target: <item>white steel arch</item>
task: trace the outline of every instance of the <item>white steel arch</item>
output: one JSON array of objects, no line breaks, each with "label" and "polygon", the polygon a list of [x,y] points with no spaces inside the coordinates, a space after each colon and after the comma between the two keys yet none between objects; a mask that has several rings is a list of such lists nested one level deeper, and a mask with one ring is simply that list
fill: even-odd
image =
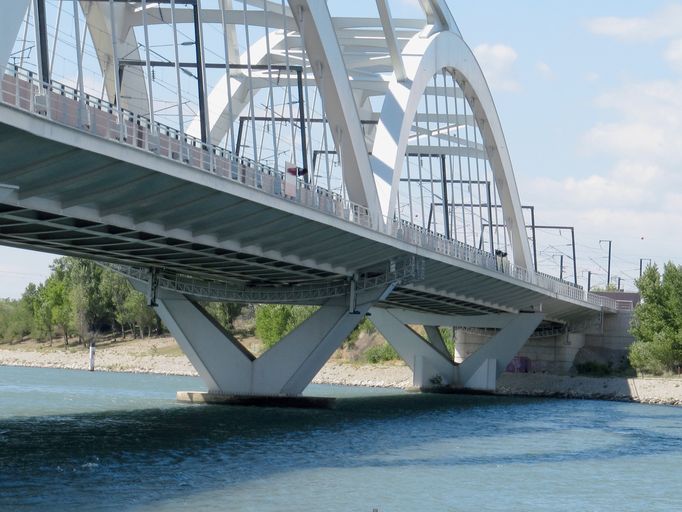
[{"label": "white steel arch", "polygon": [[[594,310],[615,311],[615,302],[529,269],[531,260],[513,169],[491,94],[474,55],[463,40],[444,0],[420,0],[426,20],[393,20],[387,0],[376,0],[379,18],[333,18],[325,0],[233,0],[243,8],[232,10],[232,0],[220,0],[220,10],[204,11],[199,0],[86,0],[73,2],[75,40],[67,43],[75,50],[79,75],[78,90],[52,79],[41,71],[52,66],[41,59],[29,69],[14,64],[3,77],[0,100],[7,158],[0,162],[0,243],[138,265],[144,281],[129,273],[139,291],[145,291],[212,391],[223,394],[298,395],[370,309],[373,321],[413,370],[415,387],[439,383],[495,389],[495,378],[545,317],[554,322],[584,322]],[[217,299],[274,297],[285,302],[317,304],[321,309],[259,359],[252,356],[186,295]],[[474,237],[449,236],[446,154],[467,157],[468,183],[484,184],[488,198],[469,192],[471,222],[474,226],[473,201],[490,203],[489,163],[519,268],[501,261],[494,254],[492,213],[485,219],[491,232],[490,251]],[[292,133],[288,151],[312,155],[312,176],[296,167],[266,164],[257,149],[255,122],[271,121],[272,149],[277,153],[271,66],[281,63],[281,41],[286,61],[294,57],[298,74],[301,144],[295,144],[293,114],[287,116]],[[457,366],[446,356],[437,325],[503,328],[484,348]],[[234,129],[233,115],[244,108],[245,93],[250,95],[253,160],[212,144],[205,131],[207,119],[216,119],[213,137]],[[197,104],[204,108],[208,85],[203,70],[224,68],[226,81],[218,82],[214,103],[222,115],[200,109],[202,139],[186,136],[181,92],[198,85]],[[408,207],[412,208],[409,155],[428,159],[428,187],[424,187],[419,163],[421,226],[398,215],[399,184],[407,153]],[[89,38],[79,36],[81,13],[83,8],[108,98],[89,96],[83,83],[83,56]],[[139,66],[139,89],[149,103],[137,101],[136,111],[122,112],[120,82],[114,79],[120,66]],[[327,188],[316,184],[314,153],[340,155],[345,189],[338,195],[330,184],[331,168],[327,162]],[[178,52],[175,3],[182,4],[181,21],[189,22],[188,4],[193,5],[195,61],[182,61]],[[218,31],[226,62],[206,63],[203,22],[223,25]],[[154,120],[161,86],[165,87],[164,101],[177,109],[179,130]],[[19,6],[0,19],[0,57],[12,51],[2,30],[15,32],[22,14]],[[175,68],[175,84],[162,82],[154,88],[154,66]],[[256,115],[254,92],[268,86],[271,103]],[[150,60],[150,46],[173,35],[173,51],[158,48],[156,64]],[[440,156],[442,195],[438,197],[431,160]],[[428,340],[405,326],[419,312]],[[471,110],[448,112],[448,99],[467,102]],[[198,69],[184,88],[179,76],[182,66]],[[45,14],[38,14],[37,32],[41,43],[46,42]],[[139,56],[143,39],[146,61],[121,62],[119,57]],[[269,72],[253,79],[252,67],[264,61]],[[232,81],[232,70],[243,69],[249,67],[248,79]],[[250,28],[270,35],[251,46]],[[458,181],[450,163],[450,184],[465,182],[460,161]],[[281,25],[269,22],[268,12],[281,8]],[[439,86],[434,76],[448,72],[454,81]],[[444,214],[442,235],[436,225],[436,207]],[[165,31],[148,37],[150,23]],[[295,100],[281,93],[282,109]],[[263,126],[259,147],[268,149]],[[484,176],[479,176],[478,161],[484,159]],[[433,207],[425,224],[424,204]],[[145,37],[134,37],[141,22]],[[475,160],[475,181],[468,161]],[[50,53],[43,43],[40,58]],[[147,9],[159,9],[155,20]],[[25,9],[30,0],[16,0]],[[172,286],[164,287],[166,271]],[[44,8],[46,0],[32,0]]]},{"label": "white steel arch", "polygon": [[[105,89],[109,98],[115,98],[115,75],[119,71],[114,61],[113,45],[112,41],[114,37],[118,46],[119,55],[124,55],[132,59],[141,59],[140,46],[133,29],[134,25],[135,13],[132,5],[117,3],[113,5],[113,11],[116,18],[114,24],[117,34],[113,34],[110,16],[110,7],[108,3],[86,2],[80,2],[88,28],[104,79]],[[136,112],[144,112],[148,110],[148,98],[144,75],[138,70],[127,68],[124,72],[126,78],[122,81],[121,106]]]},{"label": "white steel arch", "polygon": [[12,49],[23,19],[29,5],[29,0],[17,0],[4,6],[4,14],[0,32],[0,62],[4,64],[8,62]]},{"label": "white steel arch", "polygon": [[326,3],[318,0],[289,0],[289,4],[303,39],[313,72],[324,102],[333,138],[341,158],[344,176],[349,198],[353,202],[367,207],[375,221],[380,221],[380,205],[372,174],[372,170],[356,102],[350,85],[349,76]]},{"label": "white steel arch", "polygon": [[[222,23],[230,41],[228,62],[240,64],[282,63],[281,45],[287,42],[301,52],[303,87],[317,89],[322,107],[323,126],[311,119],[308,126],[317,126],[318,148],[313,147],[310,128],[308,146],[315,167],[314,153],[338,153],[343,184],[341,194],[357,205],[366,206],[377,228],[381,228],[383,216],[393,219],[396,212],[400,176],[411,133],[416,132],[437,140],[444,135],[423,130],[422,122],[460,123],[458,114],[418,112],[420,100],[433,89],[429,81],[443,69],[451,73],[459,86],[445,94],[464,95],[472,109],[473,124],[478,126],[485,145],[467,142],[464,148],[458,138],[448,137],[458,145],[448,150],[469,158],[489,158],[516,264],[530,269],[531,260],[518,193],[504,137],[491,95],[474,55],[463,40],[455,21],[444,0],[420,0],[424,19],[392,20],[388,0],[377,0],[379,18],[333,17],[326,1],[286,0],[282,2],[265,2],[261,0],[240,0],[245,9],[234,9],[231,0],[219,0],[220,9],[200,7],[202,23]],[[134,2],[78,1],[83,10],[100,66],[108,98],[114,97],[115,66],[111,36],[111,4],[116,18],[114,38],[119,46],[119,54],[139,60],[139,46],[133,29],[141,23],[163,25],[173,9],[168,2],[154,3],[156,17],[144,16]],[[265,78],[244,80],[226,75],[212,85],[208,100],[210,124],[208,142],[217,143],[234,127],[235,118],[249,103],[248,95],[269,85]],[[148,108],[144,75],[141,71],[126,78],[121,92],[122,106],[144,115]],[[240,56],[235,26],[241,24],[262,27],[270,37],[260,37]],[[201,122],[198,115],[191,118],[185,133],[198,136]],[[179,9],[178,21],[191,22],[190,10]],[[128,89],[135,89],[137,98],[125,93]],[[442,150],[437,144],[429,149],[434,153]],[[328,149],[326,141],[327,133],[333,142]],[[292,131],[292,152],[296,150]],[[324,132],[324,148],[319,141]]]},{"label": "white steel arch", "polygon": [[[212,114],[210,121],[210,141],[217,143],[225,137],[235,121],[248,105],[249,101],[249,88],[258,89],[262,87],[254,87],[253,81],[241,80],[229,77],[232,94],[231,98],[227,98],[227,90],[226,81],[228,77],[224,75],[212,89],[208,97],[208,107]],[[251,56],[252,64],[263,64],[268,56],[269,49],[266,43],[266,38],[262,37],[250,46],[249,52]],[[199,117],[195,115],[187,129],[187,133],[199,138],[201,121]],[[284,41],[285,37],[284,33],[270,33],[270,46],[274,47]],[[247,60],[247,51],[236,59],[237,63],[246,64]],[[266,88],[264,83],[262,88]]]},{"label": "white steel arch", "polygon": [[488,85],[472,51],[459,35],[449,31],[441,31],[426,36],[426,30],[411,39],[402,53],[407,79],[400,81],[394,76],[389,84],[389,89],[384,100],[372,152],[371,161],[382,213],[390,218],[394,215],[402,166],[413,121],[420,101],[434,75],[444,69],[453,74],[471,107],[483,137],[502,206],[504,220],[511,238],[515,264],[528,269],[532,263],[529,244],[526,236],[520,201],[510,158],[500,122]]}]

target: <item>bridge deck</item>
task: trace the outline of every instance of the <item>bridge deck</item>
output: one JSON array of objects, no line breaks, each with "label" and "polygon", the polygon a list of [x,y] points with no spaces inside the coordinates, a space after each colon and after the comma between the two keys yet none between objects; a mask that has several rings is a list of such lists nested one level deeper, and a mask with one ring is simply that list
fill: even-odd
[{"label": "bridge deck", "polygon": [[388,261],[415,255],[424,259],[424,279],[400,286],[385,300],[389,305],[453,314],[477,314],[502,311],[517,312],[541,305],[548,319],[568,322],[595,311],[615,309],[615,305],[568,284],[506,264],[501,269],[492,255],[401,222],[382,222],[368,217],[366,210],[322,189],[299,182],[287,183],[283,174],[219,150],[180,143],[175,134],[156,129],[151,132],[142,117],[127,120],[125,129],[118,124],[116,113],[104,102],[87,105],[87,124],[79,118],[79,103],[52,88],[45,99],[36,100],[36,87],[30,81],[5,74],[0,107],[0,183],[13,187],[0,197],[0,244],[148,267],[161,266],[169,271],[231,283],[236,287],[292,287],[339,282],[360,269],[384,268]]}]

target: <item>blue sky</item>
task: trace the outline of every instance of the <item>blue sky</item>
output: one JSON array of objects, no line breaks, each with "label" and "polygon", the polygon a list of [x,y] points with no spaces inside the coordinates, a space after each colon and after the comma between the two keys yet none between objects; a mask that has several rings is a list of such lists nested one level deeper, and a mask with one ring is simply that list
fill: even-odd
[{"label": "blue sky", "polygon": [[480,1],[476,6],[455,1],[449,2],[465,39],[477,54],[492,88],[512,156],[522,202],[537,206],[538,223],[575,225],[578,245],[579,280],[589,269],[601,275],[593,276],[593,284],[605,284],[607,244],[599,244],[600,239],[613,239],[612,275],[621,276],[626,286],[632,290],[640,258],[651,258],[660,264],[669,260],[681,263],[679,228],[682,218],[679,212],[682,154],[679,143],[682,132],[682,102],[678,97],[682,67],[682,3],[621,1],[535,2]]},{"label": "blue sky", "polygon": [[[587,269],[595,273],[592,284],[604,285],[607,245],[598,243],[601,238],[613,240],[612,274],[622,277],[625,288],[633,289],[640,258],[651,258],[660,265],[669,259],[682,264],[679,228],[682,223],[682,143],[682,53],[682,2],[605,0],[568,2],[527,0],[485,0],[476,2],[448,1],[465,40],[474,49],[491,86],[511,154],[522,202],[536,206],[537,223],[575,225],[578,248],[578,279],[585,285]],[[52,256],[0,247],[0,296],[19,297],[28,282],[46,278]],[[551,245],[539,256],[545,266],[559,265],[558,253],[570,254],[568,233],[540,232],[541,245]],[[394,16],[409,16],[418,1],[398,0],[392,3]],[[353,3],[329,0],[335,11]]]}]

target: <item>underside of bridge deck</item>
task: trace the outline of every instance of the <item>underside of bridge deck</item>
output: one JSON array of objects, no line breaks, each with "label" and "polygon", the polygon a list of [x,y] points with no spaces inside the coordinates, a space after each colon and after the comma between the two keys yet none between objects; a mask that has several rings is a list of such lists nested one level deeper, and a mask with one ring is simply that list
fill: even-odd
[{"label": "underside of bridge deck", "polygon": [[[453,314],[481,314],[493,312],[516,312],[542,308],[548,319],[561,322],[585,316],[585,306],[551,298],[538,289],[511,282],[499,273],[423,251],[382,234],[305,207],[283,197],[274,197],[237,179],[193,169],[179,163],[87,135],[78,134],[79,147],[69,143],[74,131],[1,106],[7,114],[3,119],[16,117],[12,124],[0,122],[0,181],[8,192],[0,205],[0,241],[6,245],[148,268],[159,268],[166,272],[229,284],[235,288],[321,286],[347,281],[357,273],[381,272],[388,263],[408,256],[423,259],[424,271],[420,280],[400,284],[385,301],[387,305]],[[48,131],[52,139],[41,136],[41,131]]]}]

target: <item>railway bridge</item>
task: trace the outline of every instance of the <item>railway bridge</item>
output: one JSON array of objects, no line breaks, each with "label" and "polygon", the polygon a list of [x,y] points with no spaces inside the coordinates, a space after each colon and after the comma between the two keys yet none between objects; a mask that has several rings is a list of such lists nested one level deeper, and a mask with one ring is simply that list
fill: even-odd
[{"label": "railway bridge", "polygon": [[[360,15],[350,16],[321,0],[247,0],[81,1],[17,0],[6,6],[0,25],[0,62],[8,63],[0,82],[0,244],[94,259],[125,275],[149,300],[213,393],[256,396],[297,396],[366,315],[413,370],[415,387],[444,386],[494,389],[495,379],[532,334],[560,330],[575,332],[617,310],[614,301],[537,271],[503,130],[484,76],[444,0],[422,0],[418,18],[393,18],[390,0],[377,0]],[[316,313],[257,359],[205,312],[199,300],[317,305]],[[445,346],[438,327],[488,328],[493,334],[477,351],[457,363]],[[424,325],[425,338],[412,328]],[[35,48],[26,48],[29,34]]]}]

